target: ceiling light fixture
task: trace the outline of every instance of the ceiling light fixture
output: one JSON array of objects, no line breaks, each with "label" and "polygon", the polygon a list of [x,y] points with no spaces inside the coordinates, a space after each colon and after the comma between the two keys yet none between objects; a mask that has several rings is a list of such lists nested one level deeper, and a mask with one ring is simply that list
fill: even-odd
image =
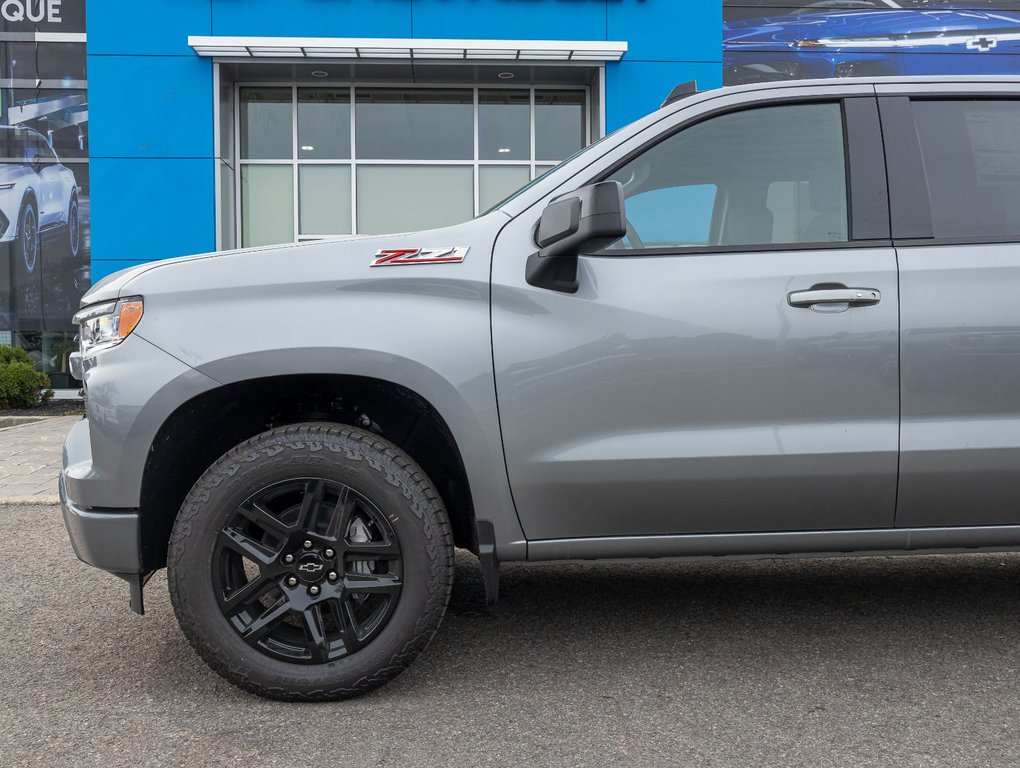
[{"label": "ceiling light fixture", "polygon": [[515,77],[514,73],[510,72],[501,72],[496,76],[500,79],[509,80]]},{"label": "ceiling light fixture", "polygon": [[324,78],[328,76],[328,72],[321,70],[315,70],[311,72],[311,76],[318,78]]},{"label": "ceiling light fixture", "polygon": [[506,147],[500,147],[502,148],[498,148],[498,152],[501,153],[508,153],[512,150],[511,149]]},{"label": "ceiling light fixture", "polygon": [[307,152],[312,151],[314,150],[314,146],[308,145],[304,145],[300,147],[302,151],[306,151]]}]

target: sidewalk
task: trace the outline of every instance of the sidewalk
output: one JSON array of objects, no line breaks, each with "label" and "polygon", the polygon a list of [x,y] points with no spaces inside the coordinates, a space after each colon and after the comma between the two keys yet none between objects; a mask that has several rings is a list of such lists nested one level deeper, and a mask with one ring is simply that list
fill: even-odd
[{"label": "sidewalk", "polygon": [[53,504],[58,502],[57,482],[61,466],[63,441],[72,426],[81,416],[64,416],[48,418],[37,422],[0,429],[0,504],[19,503]]}]

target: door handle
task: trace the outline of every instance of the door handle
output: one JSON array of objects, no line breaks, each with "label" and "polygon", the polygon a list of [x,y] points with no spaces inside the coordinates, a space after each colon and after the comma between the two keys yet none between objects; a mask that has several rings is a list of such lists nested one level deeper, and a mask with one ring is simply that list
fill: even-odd
[{"label": "door handle", "polygon": [[877,304],[881,301],[881,294],[877,289],[867,288],[827,287],[791,292],[788,296],[788,302],[792,307],[809,308],[818,305],[846,304],[852,307],[869,306]]}]

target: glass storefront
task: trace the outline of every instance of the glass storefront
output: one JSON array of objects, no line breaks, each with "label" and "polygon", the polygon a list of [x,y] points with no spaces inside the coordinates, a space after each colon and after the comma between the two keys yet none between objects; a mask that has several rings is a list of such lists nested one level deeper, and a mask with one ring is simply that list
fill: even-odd
[{"label": "glass storefront", "polygon": [[485,210],[591,141],[589,93],[587,88],[495,87],[238,85],[236,126],[239,163],[234,179],[238,195],[225,188],[230,176],[221,177],[221,197],[236,201],[241,246],[248,247],[347,234],[380,234],[442,226],[464,221]]}]

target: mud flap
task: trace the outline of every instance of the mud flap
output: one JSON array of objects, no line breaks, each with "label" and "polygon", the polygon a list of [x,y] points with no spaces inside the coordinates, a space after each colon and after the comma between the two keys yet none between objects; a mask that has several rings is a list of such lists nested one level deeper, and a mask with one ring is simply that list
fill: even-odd
[{"label": "mud flap", "polygon": [[127,581],[129,585],[130,592],[129,605],[132,611],[140,615],[144,615],[144,601],[143,592],[144,586],[152,575],[152,571],[140,574],[136,573],[115,573],[115,575]]},{"label": "mud flap", "polygon": [[476,525],[476,533],[478,545],[478,554],[482,575],[487,605],[493,605],[497,602],[499,593],[500,565],[495,545],[495,536],[494,527],[489,520],[477,520]]}]

